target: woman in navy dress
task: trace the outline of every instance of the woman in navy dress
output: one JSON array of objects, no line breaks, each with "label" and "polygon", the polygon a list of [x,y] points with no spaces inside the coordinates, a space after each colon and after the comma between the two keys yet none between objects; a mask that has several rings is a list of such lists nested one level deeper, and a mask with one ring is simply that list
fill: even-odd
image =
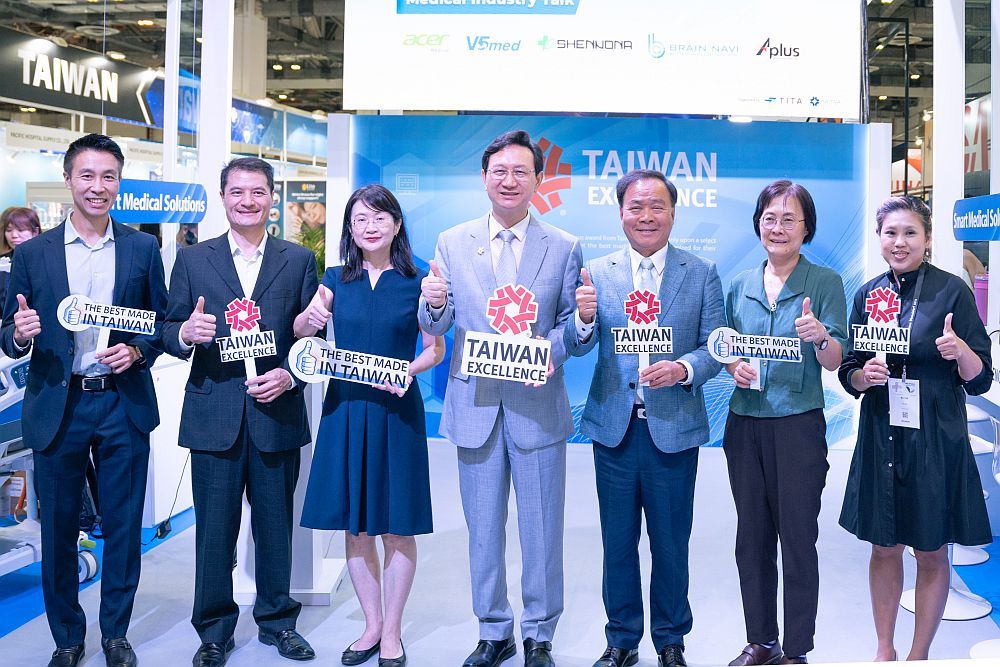
[{"label": "woman in navy dress", "polygon": [[[368,185],[354,192],[346,205],[340,250],[343,266],[328,269],[312,303],[296,318],[295,331],[297,337],[312,336],[332,320],[336,348],[407,360],[412,358],[420,340],[420,352],[410,364],[406,387],[373,386],[344,381],[329,381],[302,514],[302,526],[320,529],[345,531],[348,569],[365,617],[365,632],[343,652],[342,663],[357,666],[378,653],[380,666],[397,667],[407,662],[400,638],[402,612],[414,577],[416,558],[415,535],[432,532],[427,446],[423,403],[418,386],[410,386],[413,376],[436,365],[444,355],[444,341],[418,331],[417,316],[421,279],[427,274],[415,268],[400,205],[392,193],[381,185]],[[382,574],[374,537],[381,535],[385,554]]]}]

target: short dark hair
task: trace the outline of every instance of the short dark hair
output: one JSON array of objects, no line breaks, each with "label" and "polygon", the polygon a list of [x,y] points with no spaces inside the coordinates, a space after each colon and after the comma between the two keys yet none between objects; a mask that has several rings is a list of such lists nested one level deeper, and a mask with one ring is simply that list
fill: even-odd
[{"label": "short dark hair", "polygon": [[807,189],[803,186],[786,179],[782,179],[773,182],[766,186],[760,193],[758,197],[755,211],[753,215],[753,224],[756,235],[760,238],[760,220],[767,207],[776,199],[784,200],[790,197],[795,197],[803,211],[806,233],[803,239],[803,243],[809,243],[815,235],[817,226],[817,219],[814,201]]},{"label": "short dark hair", "polygon": [[119,145],[109,137],[101,134],[91,133],[75,140],[68,147],[63,160],[63,166],[65,174],[72,174],[73,161],[78,154],[86,150],[100,151],[111,154],[118,163],[120,177],[124,166],[124,156]]},{"label": "short dark hair", "polygon": [[676,207],[677,199],[677,190],[673,183],[660,171],[647,169],[635,169],[622,176],[618,181],[616,187],[616,191],[619,207],[622,208],[626,192],[629,187],[638,181],[651,179],[660,181],[664,184],[670,195],[672,206]]},{"label": "short dark hair", "polygon": [[269,163],[262,159],[254,157],[233,158],[222,170],[220,177],[220,191],[224,193],[226,188],[229,173],[232,171],[238,171],[255,172],[264,174],[267,180],[268,188],[270,192],[274,192],[274,172],[273,168]]},{"label": "short dark hair", "polygon": [[363,271],[363,255],[353,239],[351,224],[351,215],[354,205],[360,201],[373,210],[390,214],[395,222],[399,224],[399,231],[393,238],[390,249],[390,262],[399,273],[407,277],[414,277],[417,273],[401,207],[397,199],[390,190],[379,184],[370,184],[354,191],[345,206],[341,236],[340,251],[341,260],[344,266],[341,276],[341,281],[346,283],[361,278]]},{"label": "short dark hair", "polygon": [[482,170],[486,172],[491,157],[498,152],[509,146],[515,145],[526,147],[532,152],[535,171],[536,175],[543,171],[544,163],[544,158],[542,150],[536,143],[532,142],[530,135],[525,130],[513,130],[496,137],[485,150],[482,157]]},{"label": "short dark hair", "polygon": [[923,200],[911,195],[889,197],[880,205],[876,213],[876,233],[880,234],[884,219],[891,213],[897,211],[909,211],[917,215],[923,226],[926,236],[931,236],[932,229],[931,210]]}]

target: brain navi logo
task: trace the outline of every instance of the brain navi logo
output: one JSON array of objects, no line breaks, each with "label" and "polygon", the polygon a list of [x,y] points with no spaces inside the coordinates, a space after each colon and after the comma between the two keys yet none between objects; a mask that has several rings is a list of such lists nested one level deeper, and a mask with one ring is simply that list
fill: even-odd
[{"label": "brain navi logo", "polygon": [[562,205],[559,191],[570,189],[572,168],[569,163],[561,162],[563,149],[542,136],[537,143],[545,155],[542,181],[532,198],[531,202],[540,214],[544,214]]}]

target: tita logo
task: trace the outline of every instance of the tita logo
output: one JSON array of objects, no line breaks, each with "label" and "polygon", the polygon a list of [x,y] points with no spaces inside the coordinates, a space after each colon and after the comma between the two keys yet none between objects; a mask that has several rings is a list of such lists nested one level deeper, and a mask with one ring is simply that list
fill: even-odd
[{"label": "tita logo", "polygon": [[543,179],[531,200],[532,204],[541,215],[559,207],[562,203],[559,191],[570,189],[572,168],[569,163],[562,162],[563,149],[542,136],[537,143],[544,154]]},{"label": "tita logo", "polygon": [[767,55],[769,60],[775,58],[784,59],[797,58],[801,55],[798,47],[787,47],[782,43],[779,42],[777,45],[772,45],[771,39],[767,38],[757,51],[756,56]]}]

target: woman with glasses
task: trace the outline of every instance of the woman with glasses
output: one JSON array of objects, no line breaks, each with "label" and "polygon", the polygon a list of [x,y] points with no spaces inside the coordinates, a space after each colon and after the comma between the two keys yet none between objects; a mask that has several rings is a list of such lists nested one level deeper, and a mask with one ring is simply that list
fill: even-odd
[{"label": "woman with glasses", "polygon": [[[822,369],[838,369],[846,336],[846,306],[842,280],[834,270],[812,263],[801,254],[802,245],[811,241],[816,234],[816,212],[812,197],[804,187],[784,179],[765,186],[758,198],[752,224],[768,257],[757,267],[741,273],[731,283],[725,301],[728,326],[742,334],[800,338],[801,362],[760,362],[759,372],[745,359],[726,365],[737,386],[732,397],[723,442],[737,514],[736,558],[740,580],[748,644],[729,665],[801,664],[813,646],[818,599],[817,519],[828,467]],[[781,549],[784,598],[784,651],[780,642],[777,615],[778,572],[776,563],[778,543]]]},{"label": "woman with glasses", "polygon": [[[371,386],[333,379],[328,385],[302,515],[302,526],[345,532],[348,569],[365,618],[365,632],[342,653],[344,665],[361,665],[377,653],[382,667],[399,667],[407,662],[400,635],[403,609],[412,584],[416,562],[415,535],[432,532],[432,522],[424,409],[419,387],[410,385],[415,375],[436,365],[444,355],[444,340],[419,332],[417,314],[421,280],[427,274],[415,267],[400,205],[392,193],[380,185],[368,185],[352,193],[345,210],[340,247],[342,266],[328,269],[312,303],[295,320],[296,337],[312,336],[332,320],[336,347],[342,349],[411,361],[405,386]],[[380,566],[374,538],[381,535],[384,549],[384,567]],[[412,358],[420,340],[420,352]]]},{"label": "woman with glasses", "polygon": [[855,346],[853,325],[879,324],[909,330],[909,353],[878,355],[871,352],[848,351],[838,374],[845,390],[862,399],[857,442],[849,474],[840,521],[841,525],[859,538],[872,544],[869,572],[870,594],[878,644],[875,661],[895,661],[894,628],[903,585],[902,548],[912,545],[917,564],[914,634],[907,660],[926,660],[947,601],[950,570],[946,546],[950,542],[972,545],[990,543],[992,539],[981,483],[969,442],[965,394],[979,395],[990,389],[993,380],[989,340],[971,292],[961,279],[926,262],[931,242],[931,211],[920,199],[910,196],[888,198],[876,212],[876,233],[888,271],[862,286],[853,299],[851,351]]}]

